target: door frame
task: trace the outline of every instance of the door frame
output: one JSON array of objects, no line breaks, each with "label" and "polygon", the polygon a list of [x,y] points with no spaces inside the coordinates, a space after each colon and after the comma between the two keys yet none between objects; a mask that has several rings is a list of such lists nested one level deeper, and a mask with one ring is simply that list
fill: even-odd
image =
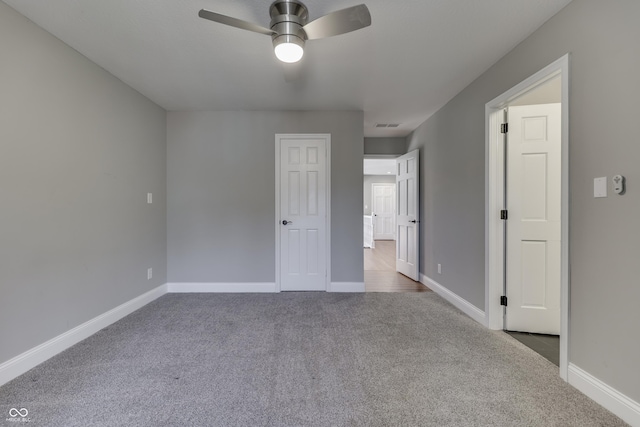
[{"label": "door frame", "polygon": [[331,134],[275,134],[275,237],[275,292],[281,292],[281,265],[280,248],[281,244],[280,233],[281,226],[280,222],[281,214],[280,204],[281,198],[280,177],[281,159],[281,142],[283,138],[292,139],[324,139],[326,151],[325,173],[326,179],[326,190],[325,194],[326,202],[326,217],[325,222],[326,262],[325,289],[327,292],[331,291],[331,183]]},{"label": "door frame", "polygon": [[[377,185],[393,187],[394,201],[394,231],[393,235],[394,235],[393,241],[397,239],[395,226],[396,218],[396,206],[397,204],[396,183],[377,183],[373,182],[375,183],[371,183],[371,195],[372,199],[371,200],[372,214],[374,213],[373,209],[375,192],[373,187]],[[375,239],[375,220],[374,222],[374,241]],[[393,175],[388,175],[391,176]]]},{"label": "door frame", "polygon": [[536,73],[489,102],[485,106],[485,320],[489,329],[502,330],[504,323],[504,307],[500,305],[500,298],[503,294],[504,272],[503,254],[505,249],[503,223],[500,217],[503,201],[504,182],[505,178],[503,153],[499,146],[503,138],[499,128],[503,120],[503,109],[512,101],[529,91],[557,76],[561,77],[561,130],[562,134],[561,161],[561,225],[562,229],[561,262],[561,301],[560,364],[559,369],[561,378],[567,382],[569,353],[568,345],[570,329],[569,320],[570,282],[569,259],[569,53]]}]

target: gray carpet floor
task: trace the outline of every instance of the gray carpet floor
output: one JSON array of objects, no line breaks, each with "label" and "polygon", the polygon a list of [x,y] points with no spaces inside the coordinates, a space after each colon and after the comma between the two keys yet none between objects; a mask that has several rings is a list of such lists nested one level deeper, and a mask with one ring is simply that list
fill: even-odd
[{"label": "gray carpet floor", "polygon": [[357,294],[285,293],[277,294],[168,294],[35,368],[0,388],[0,411],[6,415],[11,408],[28,408],[31,425],[58,426],[495,426],[618,426],[626,424],[561,380],[556,366],[503,332],[486,330],[433,293]]}]

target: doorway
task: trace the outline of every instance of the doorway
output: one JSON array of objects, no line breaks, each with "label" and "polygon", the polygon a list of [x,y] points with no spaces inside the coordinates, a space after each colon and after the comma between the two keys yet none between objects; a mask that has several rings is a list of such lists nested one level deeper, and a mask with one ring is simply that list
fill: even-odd
[{"label": "doorway", "polygon": [[[487,186],[486,213],[487,247],[486,307],[488,326],[493,329],[514,330],[522,334],[514,337],[546,357],[541,350],[552,351],[546,345],[556,340],[560,376],[566,380],[568,372],[568,113],[568,56],[565,56],[490,102],[486,106],[487,148]],[[534,348],[543,341],[546,346]]]},{"label": "doorway", "polygon": [[[364,252],[364,279],[366,292],[419,292],[430,291],[426,286],[398,272],[396,261],[398,255],[396,243],[397,227],[396,219],[398,211],[397,173],[398,167],[396,156],[365,158],[364,163],[363,214],[365,231]],[[367,240],[369,235],[376,240]]]},{"label": "doorway", "polygon": [[504,109],[509,128],[504,134],[506,181],[504,198],[507,215],[505,223],[506,242],[505,257],[505,293],[506,299],[504,329],[511,336],[559,366],[561,252],[561,177],[561,94],[560,77],[555,77],[512,102]]}]

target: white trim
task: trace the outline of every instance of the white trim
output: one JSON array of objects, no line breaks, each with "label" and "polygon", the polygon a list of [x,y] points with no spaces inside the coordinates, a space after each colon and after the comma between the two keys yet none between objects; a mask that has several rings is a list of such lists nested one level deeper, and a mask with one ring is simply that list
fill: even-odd
[{"label": "white trim", "polygon": [[364,154],[362,159],[396,159],[399,157],[403,155],[404,154]]},{"label": "white trim", "polygon": [[1,364],[0,365],[0,386],[19,376],[45,361],[128,315],[167,293],[167,285],[161,285],[88,321],[61,334]]},{"label": "white trim", "polygon": [[502,294],[503,280],[502,262],[503,244],[502,224],[499,217],[502,201],[499,196],[502,190],[501,154],[497,147],[500,136],[497,125],[501,122],[502,109],[511,101],[550,79],[560,75],[562,88],[562,190],[562,211],[561,226],[562,230],[561,297],[560,367],[560,377],[566,381],[568,376],[569,350],[568,346],[570,329],[569,324],[569,163],[569,53],[562,57],[491,101],[485,105],[485,264],[485,308],[487,315],[487,326],[492,329],[503,329],[504,311],[499,298]]},{"label": "white trim", "polygon": [[275,292],[281,292],[280,279],[280,200],[281,196],[280,191],[280,171],[281,139],[285,137],[290,138],[305,138],[324,139],[326,143],[326,159],[325,163],[326,177],[326,233],[325,237],[326,247],[326,269],[325,290],[330,292],[331,284],[331,185],[331,134],[275,134],[275,220],[275,269],[276,273],[275,280]]},{"label": "white trim", "polygon": [[169,293],[272,293],[277,292],[275,282],[269,282],[262,283],[258,282],[238,283],[211,283],[190,282],[186,283],[167,283],[167,288]]},{"label": "white trim", "polygon": [[326,252],[325,257],[326,261],[326,288],[328,292],[331,288],[331,280],[332,276],[331,263],[331,236],[332,232],[331,225],[331,154],[331,134],[323,134],[327,137],[326,154],[326,232]]},{"label": "white trim", "polygon": [[365,292],[365,282],[331,282],[328,292],[333,292],[340,293],[342,292],[347,293],[360,293]]},{"label": "white trim", "polygon": [[628,423],[633,426],[640,426],[640,403],[636,402],[575,365],[570,363],[568,369],[568,382],[573,386],[584,394]]},{"label": "white trim", "polygon": [[569,130],[570,86],[569,82],[570,70],[569,54],[566,54],[560,61],[562,93],[562,146],[562,175],[561,192],[563,196],[561,202],[561,218],[562,236],[561,255],[563,261],[561,267],[561,328],[559,361],[561,378],[568,381],[569,352],[569,339],[570,327],[569,323],[570,307],[570,224],[569,218],[570,208],[570,192],[569,179],[570,175],[569,148]]},{"label": "white trim", "polygon": [[276,292],[280,292],[281,288],[280,279],[281,275],[280,236],[280,222],[281,214],[280,216],[281,191],[280,187],[281,183],[281,176],[280,172],[281,166],[281,147],[279,134],[275,134],[275,168],[274,172],[275,182],[275,255],[275,286]]},{"label": "white trim", "polygon": [[504,169],[493,166],[502,163],[504,156],[502,150],[499,150],[495,141],[499,138],[498,131],[499,125],[503,120],[500,114],[497,114],[486,108],[486,138],[487,144],[485,150],[485,269],[485,309],[487,313],[487,327],[496,330],[503,329],[503,309],[499,302],[500,298],[503,294],[503,261],[501,256],[490,256],[495,251],[502,250],[504,235],[503,227],[490,220],[502,209],[503,199],[498,196],[503,190],[502,184],[504,180]]},{"label": "white trim", "polygon": [[443,286],[432,279],[421,273],[420,278],[422,283],[433,291],[440,295],[443,298],[459,309],[474,320],[481,324],[486,326],[486,317],[485,312],[458,295]]}]

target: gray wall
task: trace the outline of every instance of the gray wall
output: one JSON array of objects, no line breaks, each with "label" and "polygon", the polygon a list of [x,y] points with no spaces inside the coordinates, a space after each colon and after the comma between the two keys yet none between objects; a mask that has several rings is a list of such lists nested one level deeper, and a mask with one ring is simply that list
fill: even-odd
[{"label": "gray wall", "polygon": [[372,184],[377,183],[395,183],[396,179],[395,175],[365,175],[364,178],[363,192],[364,190],[363,199],[364,200],[363,207],[364,215],[371,215],[372,203]]},{"label": "gray wall", "polygon": [[363,112],[264,112],[169,112],[167,121],[168,163],[168,282],[205,282],[210,283],[275,282],[275,133],[331,133],[331,196],[332,282],[363,282],[362,224],[363,140]]},{"label": "gray wall", "polygon": [[[165,201],[166,157],[166,112],[4,4],[0,3],[0,363],[5,361],[166,282],[166,210]],[[146,205],[146,192],[154,192],[154,205]],[[146,281],[147,267],[154,268],[154,280]]]},{"label": "gray wall", "polygon": [[380,137],[368,137],[364,139],[364,155],[401,155],[406,153],[406,138]]},{"label": "gray wall", "polygon": [[[640,111],[637,99],[640,95],[638,41],[640,37],[640,2],[633,0],[602,1],[598,0],[575,0],[469,86],[415,131],[408,139],[409,149],[421,148],[422,174],[422,248],[421,271],[480,308],[484,308],[484,104],[567,53],[571,53],[570,76],[570,244],[571,284],[569,361],[636,401],[640,401],[640,372],[637,368],[640,352],[637,328],[640,323],[640,311],[636,308],[640,297],[640,244],[638,222],[640,215],[639,168],[640,150],[636,124]],[[593,199],[593,178],[601,176],[611,177],[618,173],[626,175],[628,184],[626,196],[611,194],[605,199]],[[437,262],[443,263],[443,275],[437,275],[434,267]]]}]

